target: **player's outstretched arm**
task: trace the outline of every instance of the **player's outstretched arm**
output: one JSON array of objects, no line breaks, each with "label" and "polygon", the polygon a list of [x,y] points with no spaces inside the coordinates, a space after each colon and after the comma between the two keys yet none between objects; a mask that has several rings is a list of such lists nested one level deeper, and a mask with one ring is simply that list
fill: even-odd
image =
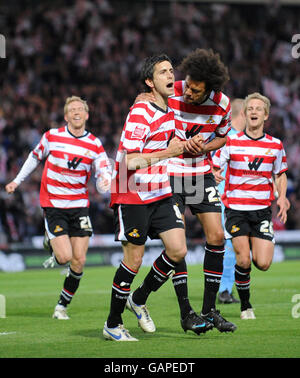
[{"label": "player's outstretched arm", "polygon": [[39,160],[33,156],[32,152],[31,152],[26,160],[17,176],[16,176],[14,180],[7,184],[5,188],[8,194],[12,194],[21,183],[23,181],[27,178],[38,165],[39,164]]}]

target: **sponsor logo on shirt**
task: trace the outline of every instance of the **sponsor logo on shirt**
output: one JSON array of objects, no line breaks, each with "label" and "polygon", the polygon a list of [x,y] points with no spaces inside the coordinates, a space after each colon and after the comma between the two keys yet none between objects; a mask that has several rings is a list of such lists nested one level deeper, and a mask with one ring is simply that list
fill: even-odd
[{"label": "sponsor logo on shirt", "polygon": [[208,124],[214,124],[215,122],[212,115],[210,116],[209,117],[206,122]]}]

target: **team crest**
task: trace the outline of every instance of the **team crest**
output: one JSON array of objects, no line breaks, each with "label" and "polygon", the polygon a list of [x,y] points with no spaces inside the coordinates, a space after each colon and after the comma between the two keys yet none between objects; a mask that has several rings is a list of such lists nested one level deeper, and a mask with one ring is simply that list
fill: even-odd
[{"label": "team crest", "polygon": [[63,228],[58,225],[56,225],[54,232],[55,233],[62,231],[63,231]]},{"label": "team crest", "polygon": [[139,139],[142,139],[145,133],[146,129],[146,127],[138,126],[136,126],[132,134],[132,137]]},{"label": "team crest", "polygon": [[133,231],[129,233],[129,236],[136,238],[139,238],[140,236],[137,229],[133,229]]},{"label": "team crest", "polygon": [[231,233],[234,233],[240,230],[240,228],[235,225],[233,225],[231,231]]},{"label": "team crest", "polygon": [[207,124],[211,124],[215,123],[214,118],[213,120],[213,116],[209,116],[209,117],[206,122]]}]

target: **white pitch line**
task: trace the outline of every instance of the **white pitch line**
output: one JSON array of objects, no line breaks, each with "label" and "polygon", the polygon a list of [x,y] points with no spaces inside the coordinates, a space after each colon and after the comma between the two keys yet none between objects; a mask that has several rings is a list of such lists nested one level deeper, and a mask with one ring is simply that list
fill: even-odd
[{"label": "white pitch line", "polygon": [[[108,294],[112,292],[108,290],[96,290],[90,291],[84,288],[81,289],[83,290],[80,290],[81,293],[86,294]],[[52,296],[54,295],[53,292],[27,292],[29,293],[31,297],[39,297]],[[6,293],[6,297],[9,298],[21,298],[25,296],[25,294],[10,294]],[[79,294],[79,291],[78,292]]]},{"label": "white pitch line", "polygon": [[0,336],[10,335],[11,334],[16,334],[16,332],[2,332],[1,331]]}]

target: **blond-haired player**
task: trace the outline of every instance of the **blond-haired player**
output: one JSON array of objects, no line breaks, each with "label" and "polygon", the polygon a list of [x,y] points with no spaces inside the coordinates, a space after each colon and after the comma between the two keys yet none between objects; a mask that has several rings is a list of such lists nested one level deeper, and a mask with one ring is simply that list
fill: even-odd
[{"label": "blond-haired player", "polygon": [[264,132],[264,125],[269,116],[270,108],[270,102],[268,98],[256,92],[246,97],[244,103],[244,112],[246,120],[246,130],[228,137],[226,144],[222,149],[218,166],[222,169],[227,163],[227,169],[224,193],[222,197],[225,208],[225,233],[226,239],[231,239],[236,256],[235,275],[235,281],[241,304],[241,319],[255,319],[254,311],[250,302],[250,281],[251,261],[259,269],[264,271],[268,270],[272,262],[274,251],[274,236],[272,224],[272,218],[271,203],[274,199],[273,188],[273,175],[275,179],[275,183],[278,193],[277,204],[279,208],[278,216],[284,224],[287,219],[288,202],[286,197],[287,181],[286,173],[287,169],[286,156],[282,142],[277,138],[272,137]]},{"label": "blond-haired player", "polygon": [[83,273],[89,241],[93,231],[89,215],[89,201],[87,184],[93,169],[97,180],[97,189],[102,190],[108,190],[110,185],[111,169],[107,156],[100,140],[86,129],[86,125],[89,115],[89,110],[86,101],[76,96],[67,98],[64,108],[65,125],[59,128],[53,128],[44,133],[40,141],[30,154],[15,179],[6,186],[6,190],[10,195],[31,174],[41,161],[45,159],[43,174],[41,179],[40,198],[40,204],[44,211],[46,234],[46,243],[53,254],[44,264],[45,267],[54,266],[55,262],[62,265],[69,263],[69,267],[59,299],[54,311],[53,317],[59,319],[69,319],[66,310],[79,286]]}]

